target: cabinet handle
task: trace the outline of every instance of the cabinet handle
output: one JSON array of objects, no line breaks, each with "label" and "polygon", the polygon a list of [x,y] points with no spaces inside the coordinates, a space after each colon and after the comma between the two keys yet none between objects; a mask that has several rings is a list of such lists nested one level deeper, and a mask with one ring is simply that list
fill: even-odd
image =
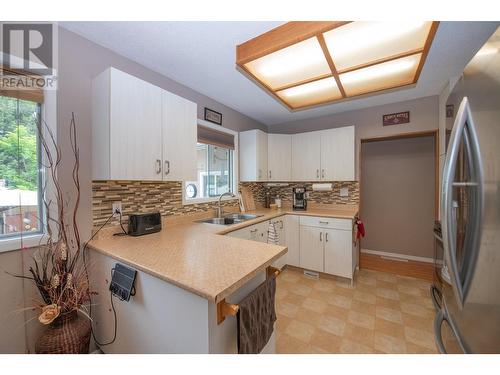
[{"label": "cabinet handle", "polygon": [[317,178],[321,177],[319,175],[319,170],[318,168],[316,174]]},{"label": "cabinet handle", "polygon": [[320,232],[320,242],[322,242],[322,232]]},{"label": "cabinet handle", "polygon": [[168,175],[170,172],[170,163],[167,159],[165,162],[165,175]]},{"label": "cabinet handle", "polygon": [[327,221],[319,221],[319,224],[324,224],[328,225],[330,223]]},{"label": "cabinet handle", "polygon": [[328,242],[328,233],[325,233],[325,242]]},{"label": "cabinet handle", "polygon": [[262,175],[262,171],[263,170],[259,169],[258,174],[258,178],[260,179]]},{"label": "cabinet handle", "polygon": [[284,228],[284,225],[283,220],[280,220],[281,227],[279,228],[282,229]]},{"label": "cabinet handle", "polygon": [[255,233],[259,230],[257,229],[252,229],[254,230],[250,230],[250,233]]},{"label": "cabinet handle", "polygon": [[156,173],[159,174],[161,173],[161,161],[160,159],[156,159]]},{"label": "cabinet handle", "polygon": [[271,170],[269,170],[269,178],[271,178],[272,174],[271,175]]},{"label": "cabinet handle", "polygon": [[325,176],[325,171],[326,170],[322,169],[322,178],[326,177]]}]

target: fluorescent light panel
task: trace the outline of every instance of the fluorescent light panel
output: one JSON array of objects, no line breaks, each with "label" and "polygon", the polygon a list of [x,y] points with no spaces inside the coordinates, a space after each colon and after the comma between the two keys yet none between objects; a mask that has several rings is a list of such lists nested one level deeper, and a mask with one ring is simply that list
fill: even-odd
[{"label": "fluorescent light panel", "polygon": [[[258,52],[258,46],[254,50],[256,58],[250,61],[243,59],[237,62],[272,93],[292,109],[297,109],[379,91],[416,83],[421,62],[431,45],[426,41],[434,35],[436,23],[426,21],[422,22],[365,22],[357,21],[337,26],[332,24],[333,29],[317,29],[308,35],[316,35],[263,56],[266,48]],[[307,22],[297,22],[284,25],[283,34],[284,41],[294,31],[293,37],[299,40],[308,27]],[[265,33],[259,43],[266,44],[267,50],[273,50],[273,43],[277,43],[275,35],[267,39]],[[247,55],[250,49],[253,41],[245,43]],[[318,39],[322,35],[325,43],[321,45]],[[331,58],[332,66],[329,65],[327,58]],[[335,76],[340,82],[338,87]]]},{"label": "fluorescent light panel", "polygon": [[425,42],[431,26],[433,22],[363,22],[353,22],[325,33],[324,36],[330,55],[335,63],[336,69],[340,72],[344,70],[408,52],[424,48]]},{"label": "fluorescent light panel", "polygon": [[314,37],[275,52],[245,64],[245,67],[255,76],[269,87],[274,90],[288,85],[323,76],[330,73],[330,69],[318,41],[316,37]]},{"label": "fluorescent light panel", "polygon": [[277,92],[277,95],[290,105],[291,107],[295,108],[312,105],[328,101],[341,99],[342,95],[338,87],[334,78],[332,77],[304,84],[283,90]]}]

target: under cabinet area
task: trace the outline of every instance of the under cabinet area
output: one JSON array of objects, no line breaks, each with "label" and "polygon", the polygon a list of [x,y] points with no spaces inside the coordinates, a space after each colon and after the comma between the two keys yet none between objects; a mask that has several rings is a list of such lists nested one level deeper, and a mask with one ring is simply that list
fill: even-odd
[{"label": "under cabinet area", "polygon": [[110,67],[92,80],[92,171],[94,180],[117,180],[168,181],[191,180],[196,178],[197,106],[196,104],[131,75]]}]

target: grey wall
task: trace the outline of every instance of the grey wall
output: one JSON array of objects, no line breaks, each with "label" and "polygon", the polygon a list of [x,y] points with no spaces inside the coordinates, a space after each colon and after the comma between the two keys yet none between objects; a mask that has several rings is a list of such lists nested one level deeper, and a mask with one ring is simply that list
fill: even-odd
[{"label": "grey wall", "polygon": [[[413,100],[373,107],[305,120],[303,120],[274,125],[268,127],[270,133],[295,133],[318,130],[351,125],[354,125],[356,129],[356,175],[359,180],[359,160],[360,140],[366,138],[386,136],[410,132],[414,132],[432,130],[437,130],[439,125],[438,108],[438,96],[432,96]],[[410,111],[410,123],[401,125],[387,126],[382,125],[382,115],[403,111]]]},{"label": "grey wall", "polygon": [[433,231],[434,215],[435,171],[434,136],[371,142],[362,144],[362,157],[361,216],[366,226],[366,236],[362,241],[362,247],[365,249],[402,254],[423,257],[433,257]]}]

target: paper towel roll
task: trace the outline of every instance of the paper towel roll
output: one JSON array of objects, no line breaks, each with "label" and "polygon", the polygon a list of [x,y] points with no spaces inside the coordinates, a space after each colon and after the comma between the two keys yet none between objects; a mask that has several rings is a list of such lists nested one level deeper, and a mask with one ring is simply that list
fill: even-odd
[{"label": "paper towel roll", "polygon": [[332,184],[330,183],[320,183],[316,184],[312,184],[312,190],[315,191],[331,191],[332,189]]}]

